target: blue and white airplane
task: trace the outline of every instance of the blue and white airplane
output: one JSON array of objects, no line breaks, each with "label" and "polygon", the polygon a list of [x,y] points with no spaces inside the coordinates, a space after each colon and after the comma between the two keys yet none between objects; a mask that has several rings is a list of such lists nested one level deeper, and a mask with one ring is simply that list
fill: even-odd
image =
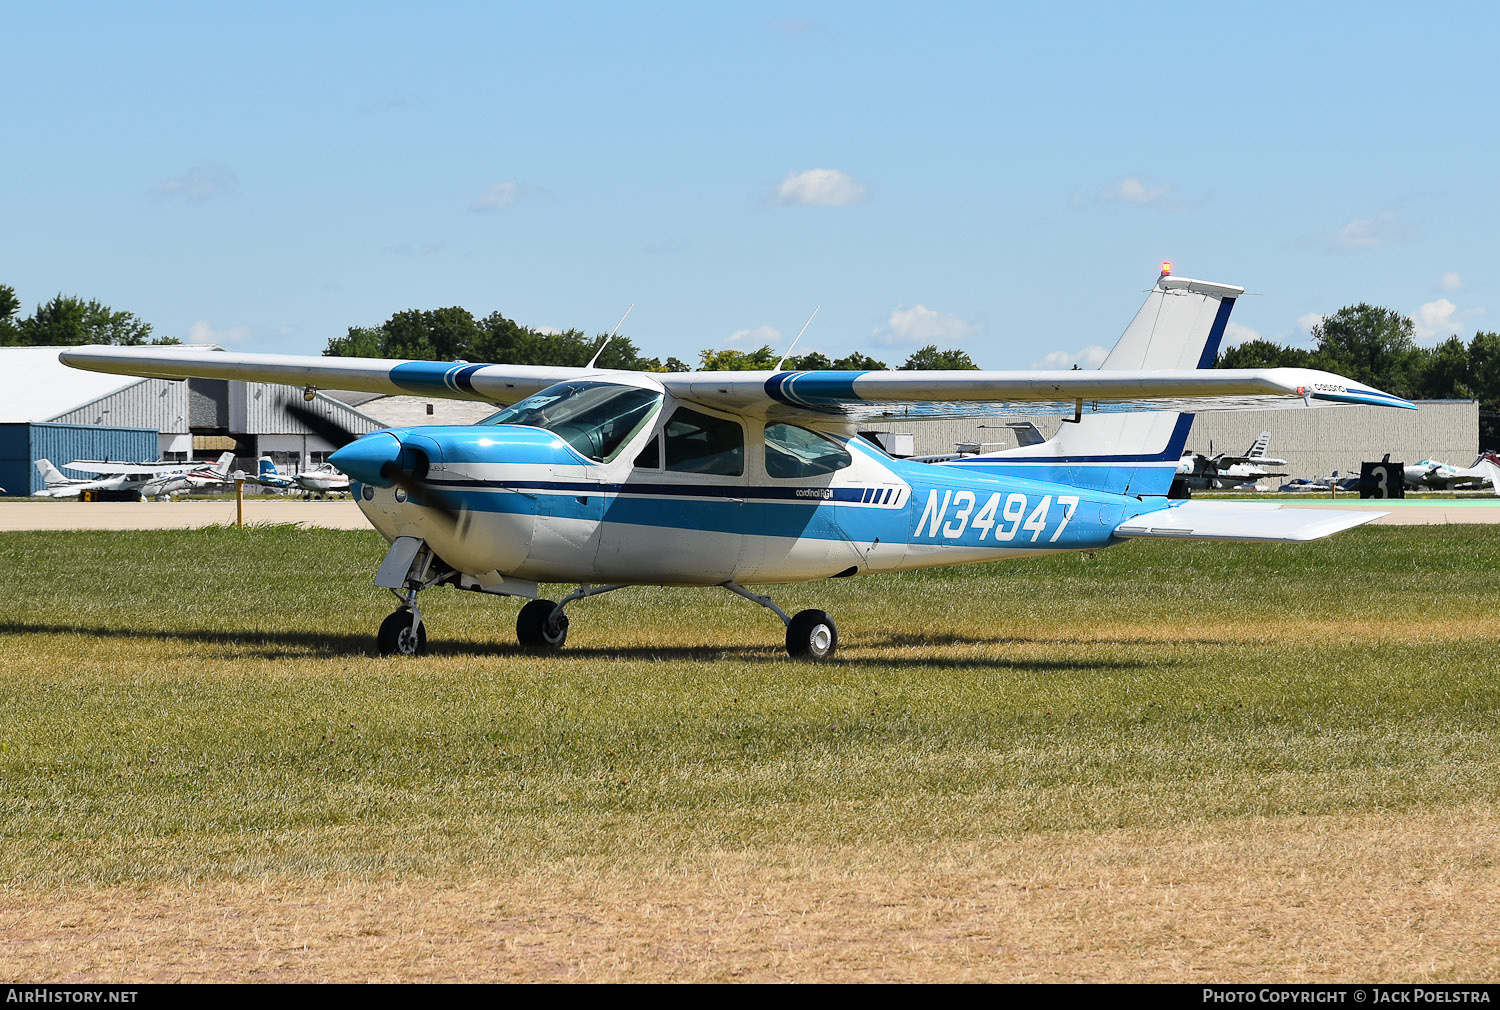
[{"label": "blue and white airplane", "polygon": [[[1330,373],[1305,369],[1211,369],[1239,287],[1175,277],[1165,270],[1098,371],[708,372],[658,374],[579,368],[102,348],[72,348],[59,355],[66,364],[99,371],[172,378],[198,376],[509,403],[479,425],[386,429],[349,441],[331,460],[352,477],[359,507],[391,545],[374,581],[402,601],[376,635],[379,653],[421,654],[427,641],[417,597],[435,585],[530,599],[517,615],[516,636],[528,648],[561,647],[569,629],[566,607],[581,599],[633,585],[722,586],[776,613],[786,627],[786,649],[791,656],[826,660],[839,643],[834,619],[818,609],[790,615],[745,585],[807,581],[1108,547],[1136,537],[1295,542],[1321,538],[1384,513],[1282,509],[1274,504],[1175,501],[1166,497],[1192,422],[1190,410],[1358,404],[1414,409],[1407,401]],[[867,420],[1013,415],[1065,414],[1059,433],[1045,442],[935,463],[897,460],[854,432]],[[579,585],[558,601],[537,598],[541,582]]]}]

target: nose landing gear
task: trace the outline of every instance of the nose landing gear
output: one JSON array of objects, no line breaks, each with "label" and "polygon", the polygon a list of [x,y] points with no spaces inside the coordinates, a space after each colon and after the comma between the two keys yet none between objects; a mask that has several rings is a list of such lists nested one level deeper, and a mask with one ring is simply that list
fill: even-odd
[{"label": "nose landing gear", "polygon": [[392,590],[403,602],[403,606],[388,616],[381,624],[377,633],[377,652],[382,657],[394,654],[413,656],[422,655],[426,649],[426,633],[417,602],[417,595],[423,586],[406,586],[405,594]]},{"label": "nose landing gear", "polygon": [[426,651],[426,636],[425,627],[417,613],[403,608],[392,613],[380,625],[377,635],[377,650],[379,655],[384,656],[396,654],[410,656],[420,656]]}]

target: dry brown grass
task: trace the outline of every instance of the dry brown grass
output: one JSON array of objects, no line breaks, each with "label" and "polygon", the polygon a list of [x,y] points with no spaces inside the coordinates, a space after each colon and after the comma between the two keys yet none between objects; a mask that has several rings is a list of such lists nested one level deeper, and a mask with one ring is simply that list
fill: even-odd
[{"label": "dry brown grass", "polygon": [[1488,805],[1436,812],[1218,822],[1166,830],[1033,835],[965,847],[945,843],[896,854],[885,849],[787,850],[703,856],[692,868],[646,876],[579,864],[540,866],[522,875],[455,882],[408,880],[383,883],[262,882],[0,893],[0,976],[24,980],[92,981],[529,980],[624,981],[780,980],[825,981],[1444,981],[1494,978],[1500,964],[1494,929],[1500,918],[1500,809]]}]

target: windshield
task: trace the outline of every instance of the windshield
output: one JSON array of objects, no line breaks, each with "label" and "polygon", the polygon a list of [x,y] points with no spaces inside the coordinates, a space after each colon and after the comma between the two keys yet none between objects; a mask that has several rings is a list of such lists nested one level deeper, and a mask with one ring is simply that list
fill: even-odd
[{"label": "windshield", "polygon": [[555,433],[582,455],[600,462],[611,460],[635,432],[653,416],[663,397],[658,390],[593,381],[575,381],[555,384],[481,421],[483,425],[516,424],[542,428]]}]

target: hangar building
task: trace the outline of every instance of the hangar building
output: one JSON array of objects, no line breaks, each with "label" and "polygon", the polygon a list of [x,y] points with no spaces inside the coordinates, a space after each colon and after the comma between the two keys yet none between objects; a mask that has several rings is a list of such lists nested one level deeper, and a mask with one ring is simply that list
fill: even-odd
[{"label": "hangar building", "polygon": [[[1361,461],[1379,461],[1386,452],[1395,461],[1411,463],[1428,458],[1467,467],[1478,455],[1478,403],[1472,400],[1417,401],[1417,411],[1361,406],[1215,411],[1196,414],[1186,448],[1207,454],[1245,452],[1264,429],[1272,433],[1268,456],[1287,459],[1289,477],[1324,477],[1334,472],[1358,474]],[[915,422],[883,421],[861,425],[862,429],[912,433],[915,455],[951,453],[959,443],[984,443],[988,452],[1018,444],[1007,422],[1027,420],[1023,418]],[[1055,417],[1030,418],[1045,437],[1054,434],[1063,421]]]},{"label": "hangar building", "polygon": [[[212,459],[226,449],[236,452],[236,468],[253,470],[258,456],[268,454],[281,466],[305,470],[337,448],[285,408],[289,403],[303,404],[303,391],[291,386],[216,379],[163,380],[107,374],[69,368],[58,361],[59,347],[0,347],[0,485],[11,495],[27,495],[43,487],[34,460],[46,457],[59,466],[79,458],[131,461]],[[359,434],[384,427],[379,420],[319,392],[308,405],[343,429]]]}]

